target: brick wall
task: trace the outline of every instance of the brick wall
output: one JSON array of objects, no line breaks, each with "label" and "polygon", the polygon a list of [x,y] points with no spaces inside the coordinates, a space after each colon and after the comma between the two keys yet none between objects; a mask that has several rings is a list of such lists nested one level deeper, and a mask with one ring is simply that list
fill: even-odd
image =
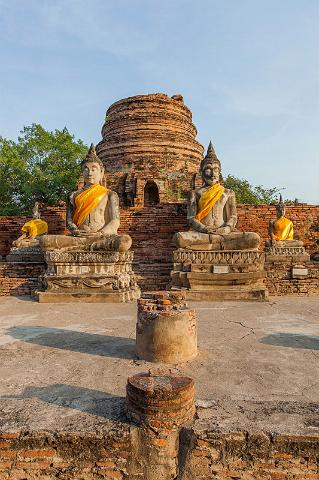
[{"label": "brick wall", "polygon": [[39,276],[43,274],[45,270],[45,265],[40,263],[14,263],[0,262],[0,296],[9,296],[7,295],[18,296],[31,295],[34,291],[40,287]]},{"label": "brick wall", "polygon": [[231,480],[314,480],[319,480],[319,436],[313,436],[269,434],[262,432],[249,433],[245,432],[225,433],[219,433],[211,431],[205,431],[193,436],[191,431],[193,448],[187,451],[184,473],[181,477],[182,480],[202,479]]},{"label": "brick wall", "polygon": [[170,278],[170,272],[172,268],[172,252],[176,248],[172,242],[172,237],[176,231],[187,230],[187,225],[185,211],[185,205],[179,204],[162,204],[157,206],[145,208],[139,207],[121,210],[121,226],[120,233],[128,233],[133,238],[134,260],[133,268],[137,275],[139,283],[143,289],[165,289]]},{"label": "brick wall", "polygon": [[[129,480],[145,478],[140,470],[145,452],[139,446],[140,441],[135,428],[130,430],[129,425],[117,422],[107,434],[56,432],[52,433],[38,432],[20,432],[0,433],[0,480],[46,480],[57,478],[64,480],[93,480],[97,479],[118,480]],[[284,435],[259,432],[246,432],[222,433],[211,430],[196,432],[190,428],[182,430],[179,444],[175,443],[176,454],[173,455],[178,458],[179,480],[202,480],[207,479],[230,480],[319,480],[319,435]]]},{"label": "brick wall", "polygon": [[46,480],[59,478],[65,480],[87,480],[98,479],[121,480],[127,477],[126,465],[132,450],[128,428],[124,428],[119,424],[117,430],[106,435],[57,433],[51,434],[22,432],[0,433],[0,480],[28,480],[41,479]]},{"label": "brick wall", "polygon": [[[172,268],[171,257],[175,247],[172,242],[172,235],[178,231],[184,231],[188,229],[186,217],[186,205],[182,203],[166,203],[151,207],[134,207],[121,210],[121,224],[120,233],[129,233],[133,239],[133,248],[135,253],[134,268],[140,284],[143,289],[165,289],[170,279],[169,274]],[[295,237],[302,239],[308,252],[311,253],[317,250],[316,240],[319,240],[319,206],[307,205],[287,206],[286,216],[294,222],[295,228]],[[238,205],[238,229],[244,231],[254,231],[261,235],[264,243],[268,236],[268,224],[270,220],[275,218],[275,207],[266,205]],[[28,217],[0,217],[0,256],[8,253],[13,240],[18,237],[20,228]],[[64,233],[65,211],[63,207],[56,208],[51,207],[43,211],[43,218],[48,221],[50,233]]]},{"label": "brick wall", "polygon": [[319,262],[310,262],[304,265],[308,270],[308,274],[306,278],[292,279],[292,262],[277,262],[265,263],[266,277],[266,285],[270,295],[275,295],[279,296],[286,295],[319,295]]}]

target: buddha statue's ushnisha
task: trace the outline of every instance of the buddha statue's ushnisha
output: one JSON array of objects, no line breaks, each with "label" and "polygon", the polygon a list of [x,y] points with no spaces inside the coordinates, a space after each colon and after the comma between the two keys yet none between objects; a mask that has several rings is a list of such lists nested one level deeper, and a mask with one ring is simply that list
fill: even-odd
[{"label": "buddha statue's ushnisha", "polygon": [[235,193],[231,190],[226,188],[222,185],[221,164],[210,142],[206,156],[201,163],[200,170],[203,181],[203,186],[190,192],[188,200],[188,220],[191,230],[187,232],[180,232],[175,235],[175,243],[179,248],[195,250],[230,250],[257,249],[260,243],[260,239],[259,235],[253,232],[242,232],[236,231],[235,227],[237,222],[237,214]]},{"label": "buddha statue's ushnisha", "polygon": [[25,248],[38,246],[40,237],[48,232],[48,225],[45,221],[40,219],[39,203],[35,202],[32,212],[33,219],[28,221],[23,225],[21,229],[22,235],[18,239],[13,242],[13,247],[20,248]]},{"label": "buddha statue's ushnisha", "polygon": [[303,242],[298,240],[294,240],[294,230],[292,221],[285,217],[285,205],[283,201],[281,194],[280,198],[276,208],[277,219],[269,222],[269,232],[270,240],[266,241],[266,246],[271,247],[298,247],[303,246]]},{"label": "buddha statue's ushnisha", "polygon": [[104,174],[104,168],[103,164],[97,155],[93,144],[92,144],[86,157],[81,165],[84,184],[82,189],[75,192],[71,193],[67,207],[67,227],[72,235],[47,235],[41,239],[40,246],[45,251],[58,249],[69,250],[81,249],[88,250],[106,250],[124,252],[130,248],[132,241],[130,236],[126,235],[118,235],[117,232],[120,225],[119,212],[119,201],[117,193],[109,189],[102,185]]}]

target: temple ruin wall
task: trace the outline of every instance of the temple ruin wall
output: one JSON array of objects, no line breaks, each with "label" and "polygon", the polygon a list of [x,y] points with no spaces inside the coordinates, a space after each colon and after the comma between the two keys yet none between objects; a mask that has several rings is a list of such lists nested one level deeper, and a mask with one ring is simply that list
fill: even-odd
[{"label": "temple ruin wall", "polygon": [[[143,451],[140,447],[140,440],[137,427],[119,422],[110,431],[92,433],[50,432],[13,432],[0,434],[0,479],[46,480],[50,478],[59,478],[65,480],[91,480],[100,479],[119,480],[144,478],[140,467],[143,463]],[[179,440],[175,445],[176,452],[170,452],[178,461],[178,480],[205,479],[228,480],[232,479],[251,480],[267,479],[278,480],[306,479],[313,480],[318,479],[318,437],[306,435],[283,435],[259,431],[253,432],[240,431],[229,433],[216,432],[210,429],[199,431],[194,428],[185,428],[181,430]],[[156,448],[165,450],[167,446],[162,442],[157,441]],[[172,478],[168,472],[167,478]]]},{"label": "temple ruin wall", "polygon": [[[172,267],[172,253],[175,248],[172,242],[172,237],[175,232],[187,230],[186,203],[163,203],[152,207],[133,207],[121,209],[121,224],[120,233],[128,233],[133,238],[134,262],[134,269],[141,287],[148,290],[157,289],[165,289],[169,281]],[[316,243],[319,239],[319,206],[301,204],[286,207],[286,214],[294,223],[295,237],[303,240],[307,251],[311,254],[316,251],[318,247]],[[312,274],[307,279],[294,283],[287,280],[287,270],[290,265],[278,265],[274,268],[269,269],[267,286],[270,290],[270,294],[283,294],[292,293],[296,294],[319,293],[318,279],[319,269],[317,262],[309,265]],[[268,236],[268,222],[275,217],[275,206],[263,205],[238,205],[238,229],[242,231],[254,231],[258,233],[264,242]],[[26,216],[1,216],[0,221],[0,256],[8,254],[13,241],[18,237],[21,226],[30,218]],[[4,272],[9,266],[2,263],[0,270],[0,295],[6,295],[17,287],[22,287],[13,294],[21,294],[19,291],[29,292],[34,282],[27,279],[17,264],[17,275],[13,271],[15,267],[11,265],[10,280],[10,286],[4,276]],[[42,210],[42,218],[49,223],[49,233],[58,234],[65,233],[65,207],[49,207]],[[36,272],[31,278],[37,278]],[[277,287],[272,284],[277,281]]]}]

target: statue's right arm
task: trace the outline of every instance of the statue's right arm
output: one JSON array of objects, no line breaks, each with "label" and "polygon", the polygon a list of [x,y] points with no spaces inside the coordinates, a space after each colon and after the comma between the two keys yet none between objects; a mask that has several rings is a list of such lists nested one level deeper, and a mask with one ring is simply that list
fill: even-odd
[{"label": "statue's right arm", "polygon": [[274,223],[275,223],[274,221],[270,221],[269,223],[268,230],[269,236],[271,240],[273,246],[275,246],[276,242],[275,236],[273,232]]},{"label": "statue's right arm", "polygon": [[193,191],[190,191],[188,199],[187,218],[189,224],[193,230],[203,233],[208,233],[208,230],[206,226],[196,219],[197,209],[197,201],[196,194],[195,190],[191,190]]},{"label": "statue's right arm", "polygon": [[67,206],[66,219],[66,225],[68,230],[73,234],[78,231],[78,227],[73,223],[74,211],[74,192],[73,194],[72,192],[68,198]]}]

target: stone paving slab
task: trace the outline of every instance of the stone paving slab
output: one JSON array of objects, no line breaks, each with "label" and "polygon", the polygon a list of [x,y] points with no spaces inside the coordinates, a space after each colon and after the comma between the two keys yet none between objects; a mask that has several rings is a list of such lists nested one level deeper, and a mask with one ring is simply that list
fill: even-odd
[{"label": "stone paving slab", "polygon": [[[0,429],[69,430],[85,431],[112,428],[119,420],[124,421],[124,398],[127,377],[155,365],[135,359],[135,347],[136,304],[39,304],[31,300],[1,297],[0,304]],[[193,362],[171,367],[195,378],[198,403],[197,428],[201,429],[213,426],[220,430],[252,428],[291,433],[319,434],[319,297],[272,297],[268,303],[239,302],[189,303],[197,310],[199,355]]]}]

